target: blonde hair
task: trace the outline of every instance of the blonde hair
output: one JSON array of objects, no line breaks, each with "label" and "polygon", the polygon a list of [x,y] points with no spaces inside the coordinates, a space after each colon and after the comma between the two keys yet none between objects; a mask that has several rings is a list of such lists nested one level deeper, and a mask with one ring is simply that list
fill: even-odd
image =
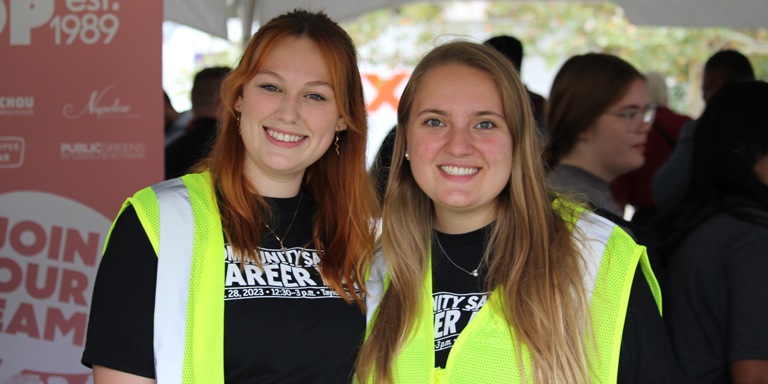
[{"label": "blonde hair", "polygon": [[[223,105],[228,111],[221,124],[221,131],[209,156],[198,169],[210,169],[216,190],[222,222],[227,239],[241,255],[258,263],[256,253],[261,233],[265,230],[263,213],[269,214],[268,206],[255,186],[247,180],[244,171],[245,146],[239,134],[234,104],[242,94],[244,85],[252,79],[273,47],[286,37],[306,37],[320,48],[330,72],[337,108],[348,130],[339,133],[338,154],[332,148],[306,170],[302,186],[308,188],[317,203],[317,211],[314,218],[313,242],[316,249],[323,251],[320,268],[324,281],[349,302],[354,301],[363,309],[363,298],[351,289],[354,284],[364,290],[364,277],[373,254],[375,237],[374,219],[379,215],[379,204],[372,184],[365,171],[365,153],[367,146],[367,125],[362,83],[358,68],[355,48],[351,38],[341,27],[322,13],[295,10],[270,20],[252,37],[237,67],[225,78],[221,91]],[[344,289],[344,283],[349,287],[349,291]]]},{"label": "blonde hair", "polygon": [[[584,344],[588,312],[582,281],[581,259],[569,229],[561,214],[552,208],[550,195],[545,185],[541,156],[543,147],[537,134],[528,97],[516,71],[508,60],[490,47],[468,42],[453,42],[438,47],[428,53],[416,67],[403,93],[398,110],[398,129],[388,189],[384,200],[382,246],[391,279],[390,284],[381,302],[375,322],[358,358],[357,377],[361,380],[372,379],[376,382],[391,382],[394,361],[415,323],[428,263],[425,255],[433,229],[434,205],[418,186],[404,158],[410,111],[416,92],[427,72],[443,65],[457,64],[483,71],[495,82],[512,137],[512,170],[508,184],[497,198],[498,217],[493,225],[485,256],[493,254],[489,267],[488,290],[501,288],[504,317],[519,339],[516,348],[520,357],[524,345],[531,353],[534,382],[588,383],[587,351]],[[522,356],[517,361],[522,366]]]}]

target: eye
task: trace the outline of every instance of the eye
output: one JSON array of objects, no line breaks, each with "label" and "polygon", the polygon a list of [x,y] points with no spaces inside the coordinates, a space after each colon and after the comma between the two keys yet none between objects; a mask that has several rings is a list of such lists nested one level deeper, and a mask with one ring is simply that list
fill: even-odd
[{"label": "eye", "polygon": [[260,85],[259,87],[269,92],[278,92],[279,90],[279,88],[271,84],[262,84],[264,85]]},{"label": "eye", "polygon": [[443,122],[438,119],[434,118],[430,118],[426,120],[425,119],[424,124],[430,127],[439,127],[444,126]]},{"label": "eye", "polygon": [[326,99],[323,95],[316,93],[311,93],[304,96],[312,100],[317,101],[325,101]]},{"label": "eye", "polygon": [[494,122],[490,121],[481,121],[480,123],[476,124],[476,126],[475,127],[479,129],[491,129],[496,127],[496,125]]},{"label": "eye", "polygon": [[632,109],[634,110],[629,110],[624,113],[625,117],[630,120],[634,120],[637,115],[638,115],[639,112],[640,111]]}]

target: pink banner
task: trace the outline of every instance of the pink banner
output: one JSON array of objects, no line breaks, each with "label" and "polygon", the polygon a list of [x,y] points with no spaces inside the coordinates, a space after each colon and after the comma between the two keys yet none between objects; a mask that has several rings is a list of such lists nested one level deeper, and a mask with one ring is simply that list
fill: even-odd
[{"label": "pink banner", "polygon": [[94,277],[109,226],[123,200],[138,189],[162,180],[163,130],[161,87],[162,1],[81,0],[0,0],[0,195],[0,383],[57,383],[84,384],[92,381],[91,372],[79,363],[84,341]]}]

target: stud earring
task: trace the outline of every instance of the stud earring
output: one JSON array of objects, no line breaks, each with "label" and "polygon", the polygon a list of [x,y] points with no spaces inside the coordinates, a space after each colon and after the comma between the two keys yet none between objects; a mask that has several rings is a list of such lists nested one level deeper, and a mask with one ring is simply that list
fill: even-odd
[{"label": "stud earring", "polygon": [[408,152],[406,152],[404,158],[405,156],[405,159],[409,161],[410,159],[409,160],[409,156]]}]

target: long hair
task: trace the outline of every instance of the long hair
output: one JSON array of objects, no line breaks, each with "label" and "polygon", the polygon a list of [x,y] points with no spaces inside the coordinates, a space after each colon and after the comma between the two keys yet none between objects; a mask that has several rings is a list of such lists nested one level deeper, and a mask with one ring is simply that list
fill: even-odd
[{"label": "long hair", "polygon": [[[365,154],[367,143],[367,127],[364,97],[354,44],[346,32],[323,13],[313,13],[303,10],[295,10],[273,19],[260,28],[250,41],[239,63],[226,78],[222,86],[223,107],[227,110],[217,140],[205,165],[210,169],[215,187],[224,230],[228,241],[243,257],[258,262],[256,253],[261,233],[265,230],[263,214],[268,214],[269,208],[256,186],[247,179],[244,172],[245,147],[239,134],[234,107],[236,100],[242,95],[244,85],[254,77],[272,48],[286,37],[305,37],[318,45],[329,68],[337,108],[347,130],[339,133],[339,154],[332,148],[306,170],[302,187],[310,190],[318,206],[314,220],[313,241],[315,248],[322,251],[320,270],[325,282],[349,302],[353,300],[362,307],[362,298],[355,294],[351,286],[356,285],[364,290],[364,277],[374,249],[374,220],[378,215],[378,205],[374,190],[365,170]],[[346,283],[351,293],[343,289],[342,282]]]},{"label": "long hair", "polygon": [[668,233],[663,245],[667,255],[695,228],[708,218],[720,212],[726,212],[744,220],[767,225],[768,209],[768,187],[755,174],[755,163],[768,154],[768,114],[764,109],[768,104],[768,82],[752,80],[727,84],[711,98],[696,125],[690,181],[679,203],[672,209],[664,213],[658,224],[664,233]]},{"label": "long hair", "polygon": [[502,288],[504,317],[519,337],[518,353],[524,344],[531,353],[536,381],[580,383],[588,380],[583,326],[587,308],[581,276],[581,260],[564,219],[553,209],[545,184],[540,145],[528,97],[515,69],[503,55],[484,45],[466,42],[453,42],[438,47],[428,53],[416,67],[402,95],[398,109],[398,129],[383,213],[382,246],[391,281],[380,305],[376,320],[358,358],[357,377],[362,380],[371,377],[377,382],[391,382],[394,360],[415,325],[428,262],[425,256],[433,228],[434,204],[417,184],[404,157],[409,118],[415,94],[427,72],[443,65],[457,64],[483,71],[495,82],[512,138],[513,167],[508,184],[497,198],[498,216],[491,233],[485,257],[493,254],[489,268],[488,289]]},{"label": "long hair", "polygon": [[546,156],[548,169],[555,166],[563,156],[569,154],[576,144],[580,134],[585,131],[614,103],[626,94],[633,80],[645,77],[630,64],[616,56],[600,53],[588,53],[569,58],[563,65],[555,77],[545,110],[545,124],[549,137]]}]

